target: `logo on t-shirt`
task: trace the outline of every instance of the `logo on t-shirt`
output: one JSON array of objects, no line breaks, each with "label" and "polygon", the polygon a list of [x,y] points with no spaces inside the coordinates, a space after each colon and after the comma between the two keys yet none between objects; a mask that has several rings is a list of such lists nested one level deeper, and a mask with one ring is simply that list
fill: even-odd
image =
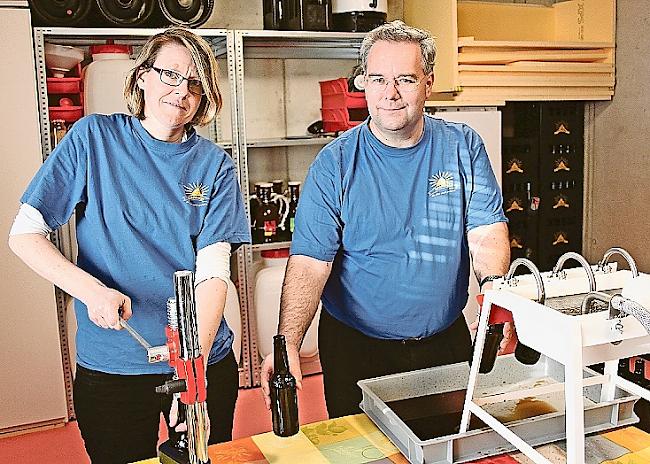
[{"label": "logo on t-shirt", "polygon": [[208,192],[208,187],[203,185],[203,184],[199,182],[197,183],[191,183],[183,185],[184,195],[184,201],[189,204],[193,206],[205,206],[208,202],[207,194]]},{"label": "logo on t-shirt", "polygon": [[456,183],[454,181],[453,176],[450,172],[446,171],[439,171],[434,175],[429,178],[429,183],[428,196],[433,197],[450,193],[457,189]]}]

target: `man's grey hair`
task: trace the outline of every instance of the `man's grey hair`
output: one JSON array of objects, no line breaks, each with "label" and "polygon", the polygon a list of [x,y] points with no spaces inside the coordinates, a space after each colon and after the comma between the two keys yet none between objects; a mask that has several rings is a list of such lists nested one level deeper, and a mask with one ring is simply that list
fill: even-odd
[{"label": "man's grey hair", "polygon": [[367,34],[362,43],[360,50],[360,64],[364,74],[367,72],[367,62],[369,53],[372,46],[378,41],[401,42],[407,42],[416,43],[420,46],[423,70],[426,75],[433,72],[433,68],[435,63],[436,49],[435,42],[430,33],[424,30],[406,25],[403,21],[397,20],[384,24],[374,29]]}]

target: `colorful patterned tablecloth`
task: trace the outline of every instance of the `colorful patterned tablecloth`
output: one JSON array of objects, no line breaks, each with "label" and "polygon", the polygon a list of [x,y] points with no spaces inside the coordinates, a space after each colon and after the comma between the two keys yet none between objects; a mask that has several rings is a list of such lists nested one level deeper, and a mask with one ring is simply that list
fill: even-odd
[{"label": "colorful patterned tablecloth", "polygon": [[[364,413],[315,423],[302,426],[298,434],[289,438],[278,438],[271,432],[210,446],[209,454],[213,464],[234,463],[263,464],[361,464],[365,463],[384,464],[396,463],[409,464],[395,446],[377,428]],[[650,464],[650,435],[634,427],[627,427],[614,431],[586,437],[586,464]],[[476,464],[510,464],[531,463],[529,459],[519,452],[475,461]],[[562,442],[536,448],[553,463],[565,463],[565,450]],[[158,459],[149,459],[138,464],[159,464]]]}]

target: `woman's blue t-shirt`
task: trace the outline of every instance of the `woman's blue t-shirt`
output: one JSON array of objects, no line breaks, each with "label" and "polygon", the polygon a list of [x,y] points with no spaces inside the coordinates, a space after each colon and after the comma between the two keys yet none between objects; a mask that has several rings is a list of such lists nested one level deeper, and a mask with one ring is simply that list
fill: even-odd
[{"label": "woman's blue t-shirt", "polygon": [[[195,270],[196,251],[218,242],[229,242],[235,247],[250,240],[249,229],[233,161],[222,149],[191,131],[186,141],[181,143],[167,143],[151,137],[137,118],[121,114],[108,116],[92,115],[77,121],[35,176],[21,200],[38,209],[50,227],[55,229],[66,223],[75,211],[78,248],[78,266],[97,278],[107,286],[118,290],[131,298],[133,315],[129,323],[152,345],[165,344],[166,300],[174,296],[173,273],[178,270]],[[86,368],[116,374],[170,373],[171,369],[166,363],[148,364],[145,350],[126,332],[100,328],[89,320],[86,305],[76,300],[75,305],[78,328],[76,338],[77,362]],[[208,360],[211,364],[223,358],[231,349],[233,334],[222,319]]]}]

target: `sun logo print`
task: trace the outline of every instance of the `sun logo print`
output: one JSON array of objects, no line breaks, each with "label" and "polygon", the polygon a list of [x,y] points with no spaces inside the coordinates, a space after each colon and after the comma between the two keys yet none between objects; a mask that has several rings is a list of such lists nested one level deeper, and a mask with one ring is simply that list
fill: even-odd
[{"label": "sun logo print", "polygon": [[189,204],[193,206],[205,206],[208,202],[207,194],[208,192],[208,187],[199,182],[200,183],[191,183],[183,185],[184,195],[184,201]]},{"label": "sun logo print", "polygon": [[445,194],[452,192],[456,190],[456,185],[453,178],[452,174],[446,171],[445,172],[437,171],[439,172],[429,178],[429,183],[428,196],[433,197]]}]

